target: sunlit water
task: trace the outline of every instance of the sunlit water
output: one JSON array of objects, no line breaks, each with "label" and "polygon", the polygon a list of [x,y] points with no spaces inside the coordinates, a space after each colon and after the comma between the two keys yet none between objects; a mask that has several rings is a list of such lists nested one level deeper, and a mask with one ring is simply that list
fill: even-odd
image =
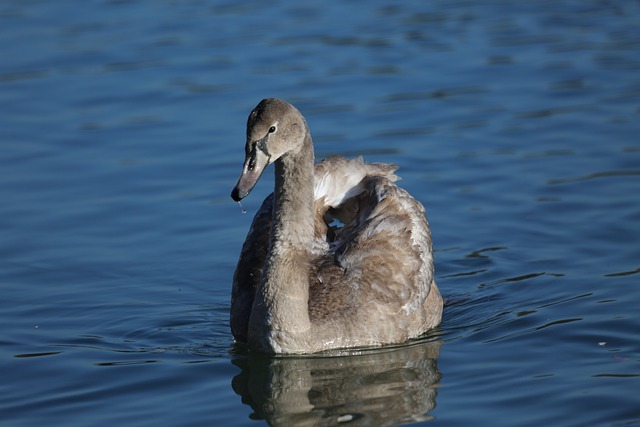
[{"label": "sunlit water", "polygon": [[[640,424],[640,20],[640,2],[560,1],[321,2],[314,6],[288,0],[279,2],[155,1],[30,1],[0,1],[0,325],[0,424],[4,426],[65,425],[188,426],[213,425],[391,425],[416,422],[433,425],[564,426]],[[262,97],[277,96],[295,103],[308,119],[319,157],[337,153],[399,164],[402,185],[426,205],[435,241],[437,282],[447,302],[442,327],[412,345],[301,358],[260,356],[233,345],[228,326],[231,275],[252,216],[274,181],[265,177],[244,204],[247,214],[228,197],[242,165],[245,116]]]}]

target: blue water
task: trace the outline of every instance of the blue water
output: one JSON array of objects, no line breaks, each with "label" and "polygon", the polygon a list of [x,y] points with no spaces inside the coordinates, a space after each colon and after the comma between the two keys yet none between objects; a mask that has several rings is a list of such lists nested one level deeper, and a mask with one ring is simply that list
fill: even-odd
[{"label": "blue water", "polygon": [[[564,1],[328,1],[309,6],[295,1],[120,0],[58,1],[0,1],[0,379],[0,426],[135,426],[360,425],[616,426],[640,423],[640,2]],[[426,206],[434,238],[437,280],[446,302],[442,327],[411,345],[309,357],[271,357],[252,354],[233,344],[228,325],[231,276],[252,216],[274,182],[266,176],[245,202],[246,216],[228,196],[242,165],[246,115],[262,97],[277,96],[296,104],[309,121],[318,157],[340,154],[399,164],[402,185]]]}]

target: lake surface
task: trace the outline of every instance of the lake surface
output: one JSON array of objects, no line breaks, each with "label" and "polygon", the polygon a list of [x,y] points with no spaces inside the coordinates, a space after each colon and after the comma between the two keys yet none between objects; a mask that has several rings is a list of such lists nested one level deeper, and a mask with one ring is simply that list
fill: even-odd
[{"label": "lake surface", "polygon": [[[0,426],[144,426],[369,425],[618,426],[640,423],[640,1],[328,1],[309,6],[296,1],[116,0],[68,1],[0,1],[0,91]],[[407,345],[302,357],[272,357],[253,354],[233,343],[228,324],[231,280],[237,257],[254,212],[272,187],[271,169],[244,203],[247,215],[228,196],[242,168],[246,116],[260,99],[273,96],[293,102],[307,117],[319,157],[340,154],[399,164],[402,185],[426,206],[434,238],[437,280],[446,303],[442,327]]]}]

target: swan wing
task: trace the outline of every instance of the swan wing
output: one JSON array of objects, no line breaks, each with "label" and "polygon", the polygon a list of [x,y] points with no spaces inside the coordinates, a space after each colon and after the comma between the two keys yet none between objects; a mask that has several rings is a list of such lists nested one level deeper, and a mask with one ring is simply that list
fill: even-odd
[{"label": "swan wing", "polygon": [[[376,325],[390,330],[378,332],[382,338],[388,333],[388,339],[395,341],[417,336],[427,328],[431,317],[427,301],[430,291],[434,288],[432,242],[424,207],[404,190],[393,183],[397,178],[389,167],[376,166],[374,173],[367,173],[360,182],[345,193],[350,195],[337,206],[331,206],[326,213],[340,220],[342,226],[335,230],[330,244],[335,266],[339,266],[343,276],[340,281],[343,287],[341,300],[343,307],[340,315],[348,321],[357,315],[360,324]],[[330,308],[321,304],[313,310],[319,317]],[[433,298],[439,298],[437,287]],[[326,234],[331,241],[331,232]],[[402,337],[394,336],[403,333]]]}]

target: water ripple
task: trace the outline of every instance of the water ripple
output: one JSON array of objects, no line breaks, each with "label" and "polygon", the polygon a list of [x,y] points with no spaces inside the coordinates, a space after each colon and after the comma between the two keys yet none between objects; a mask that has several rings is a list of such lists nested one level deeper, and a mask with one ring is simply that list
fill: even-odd
[{"label": "water ripple", "polygon": [[606,274],[603,276],[608,277],[618,277],[629,276],[634,275],[640,273],[640,268],[637,268],[637,269],[629,271],[619,272]]},{"label": "water ripple", "polygon": [[615,170],[611,171],[608,171],[592,173],[591,174],[575,177],[548,180],[547,183],[549,185],[556,185],[567,184],[605,178],[618,177],[640,176],[640,170]]}]

